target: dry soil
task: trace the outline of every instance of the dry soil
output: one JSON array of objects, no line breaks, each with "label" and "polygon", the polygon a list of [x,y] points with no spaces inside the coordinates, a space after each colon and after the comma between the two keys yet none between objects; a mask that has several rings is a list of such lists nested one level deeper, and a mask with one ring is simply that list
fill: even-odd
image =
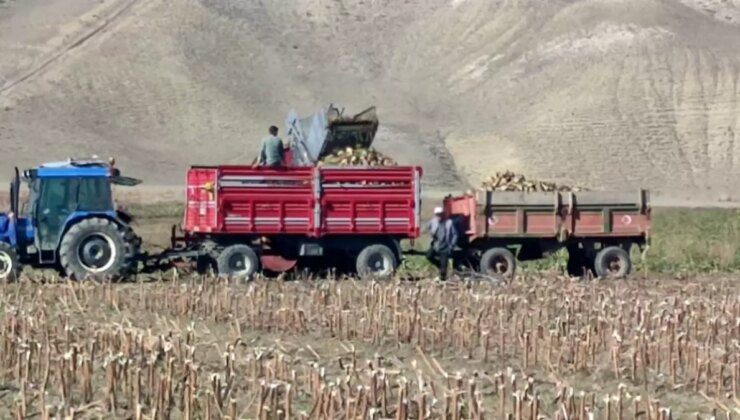
[{"label": "dry soil", "polygon": [[282,125],[286,113],[295,107],[303,115],[334,101],[353,111],[377,104],[382,126],[376,146],[402,163],[424,165],[428,185],[443,189],[458,188],[506,167],[539,178],[611,189],[650,188],[665,194],[711,201],[740,197],[740,145],[738,141],[740,54],[740,5],[737,0],[299,0],[238,1],[234,0],[1,0],[0,13],[0,171],[8,174],[11,167],[85,154],[115,155],[124,169],[154,185],[180,184],[189,163],[247,163],[254,157],[260,136],[269,124]]}]

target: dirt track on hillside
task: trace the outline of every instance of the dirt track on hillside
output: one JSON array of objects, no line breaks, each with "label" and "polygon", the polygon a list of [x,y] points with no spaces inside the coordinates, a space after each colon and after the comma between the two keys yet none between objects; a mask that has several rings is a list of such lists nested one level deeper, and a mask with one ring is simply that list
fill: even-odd
[{"label": "dirt track on hillside", "polygon": [[740,197],[740,144],[737,140],[740,92],[740,30],[737,1],[681,0],[560,1],[418,0],[404,2],[344,0],[263,1],[259,3],[222,0],[133,1],[129,0],[8,1],[0,5],[0,80],[0,139],[6,152],[0,156],[0,171],[83,154],[115,155],[128,172],[154,185],[179,184],[189,163],[249,163],[267,124],[278,124],[293,106],[304,114],[333,101],[355,110],[378,104],[382,124],[376,146],[402,163],[423,165],[429,187],[455,190],[499,169],[512,169],[538,178],[602,188],[623,189],[645,187],[707,203]]}]

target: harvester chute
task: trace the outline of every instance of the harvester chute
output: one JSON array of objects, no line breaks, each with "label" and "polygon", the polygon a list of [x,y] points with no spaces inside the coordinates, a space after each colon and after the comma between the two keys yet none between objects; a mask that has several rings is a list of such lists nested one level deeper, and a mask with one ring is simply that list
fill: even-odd
[{"label": "harvester chute", "polygon": [[379,125],[375,106],[371,107],[357,114],[350,116],[344,115],[343,111],[331,104],[327,109],[322,109],[307,117],[301,119],[295,111],[291,111],[286,120],[288,141],[292,154],[292,166],[315,166],[322,158],[332,154],[338,150],[350,147],[366,149],[370,147],[375,137]]}]

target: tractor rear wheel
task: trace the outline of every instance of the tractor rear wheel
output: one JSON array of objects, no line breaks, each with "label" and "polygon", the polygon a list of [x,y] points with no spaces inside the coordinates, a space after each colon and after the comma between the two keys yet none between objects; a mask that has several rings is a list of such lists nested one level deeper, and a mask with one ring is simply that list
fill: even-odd
[{"label": "tractor rear wheel", "polygon": [[72,226],[63,237],[59,251],[61,264],[68,276],[78,280],[89,278],[96,280],[113,279],[118,279],[128,274],[127,269],[131,264],[129,257],[133,246],[126,243],[126,234],[113,222],[107,219],[99,218],[89,218],[82,221]]},{"label": "tractor rear wheel", "polygon": [[255,251],[249,246],[241,244],[235,244],[227,247],[221,251],[216,259],[218,274],[222,276],[233,277],[243,280],[249,280],[259,269],[260,265],[260,261]]},{"label": "tractor rear wheel", "polygon": [[142,239],[136,235],[132,228],[129,226],[122,227],[124,237],[126,260],[126,264],[123,270],[124,274],[129,275],[135,275],[138,271],[138,258],[141,252]]},{"label": "tractor rear wheel", "polygon": [[17,253],[11,245],[6,243],[0,243],[0,281],[13,281],[17,279],[18,274],[20,271],[20,266]]},{"label": "tractor rear wheel", "polygon": [[368,277],[383,278],[388,278],[393,275],[398,265],[398,262],[395,254],[388,246],[381,244],[373,244],[365,247],[358,255],[356,259],[356,272],[362,278]]}]

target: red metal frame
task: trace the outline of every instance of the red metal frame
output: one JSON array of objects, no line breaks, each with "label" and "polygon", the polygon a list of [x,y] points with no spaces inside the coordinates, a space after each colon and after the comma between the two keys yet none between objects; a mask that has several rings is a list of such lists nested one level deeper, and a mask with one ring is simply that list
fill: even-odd
[{"label": "red metal frame", "polygon": [[417,238],[419,234],[419,204],[421,167],[344,168],[322,167],[287,167],[276,169],[246,166],[219,166],[215,167],[193,167],[188,171],[186,206],[183,228],[186,233],[273,235],[302,235],[312,237],[328,235],[391,235],[404,238]]}]

